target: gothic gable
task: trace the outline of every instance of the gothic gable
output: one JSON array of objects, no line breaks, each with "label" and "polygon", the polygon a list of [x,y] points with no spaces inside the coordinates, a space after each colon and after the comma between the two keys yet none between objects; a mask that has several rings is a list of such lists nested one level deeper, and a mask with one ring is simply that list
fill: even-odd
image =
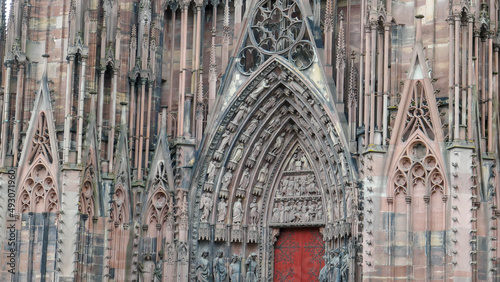
[{"label": "gothic gable", "polygon": [[[22,212],[53,212],[59,210],[59,196],[58,183],[59,159],[57,147],[57,139],[55,134],[54,121],[52,114],[52,109],[48,81],[45,64],[40,87],[34,105],[19,164],[21,169],[18,174],[22,181],[18,189],[18,196],[23,204],[17,207]],[[42,201],[46,203],[41,206]]]}]

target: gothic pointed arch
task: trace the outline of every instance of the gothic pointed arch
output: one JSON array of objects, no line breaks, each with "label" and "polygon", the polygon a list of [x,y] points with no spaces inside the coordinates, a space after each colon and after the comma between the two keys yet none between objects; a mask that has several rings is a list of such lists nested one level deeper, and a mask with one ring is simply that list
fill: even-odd
[{"label": "gothic pointed arch", "polygon": [[[216,133],[208,139],[203,152],[206,157],[200,161],[195,179],[196,186],[192,190],[191,205],[193,212],[191,219],[192,239],[201,243],[191,246],[191,257],[197,256],[205,241],[241,243],[257,254],[262,262],[259,277],[265,280],[273,276],[274,237],[283,228],[313,227],[320,228],[326,245],[351,239],[351,227],[356,224],[355,200],[352,165],[345,144],[345,137],[338,133],[338,118],[326,95],[299,70],[282,57],[274,56],[260,67],[227,103],[226,109],[216,121]],[[274,208],[281,209],[279,204],[288,215],[280,220]],[[210,235],[210,225],[215,225],[215,235]],[[305,209],[306,215],[299,215],[302,211],[294,211],[300,207]]]},{"label": "gothic pointed arch", "polygon": [[118,142],[117,155],[115,162],[115,179],[113,200],[111,205],[112,209],[110,216],[114,221],[115,223],[120,225],[124,223],[128,223],[132,217],[132,211],[134,208],[131,204],[130,200],[131,198],[131,179],[128,155],[127,135],[125,129],[121,130]]}]

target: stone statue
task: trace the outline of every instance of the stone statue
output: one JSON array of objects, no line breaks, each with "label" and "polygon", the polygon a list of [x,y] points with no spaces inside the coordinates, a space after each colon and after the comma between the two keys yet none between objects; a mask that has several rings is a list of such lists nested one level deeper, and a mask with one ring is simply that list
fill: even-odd
[{"label": "stone statue", "polygon": [[254,196],[253,201],[250,205],[250,224],[252,225],[256,225],[258,220],[258,207],[257,200]]},{"label": "stone statue", "polygon": [[210,213],[212,209],[213,201],[209,193],[204,193],[201,198],[200,203],[200,210],[202,210],[202,214],[200,218],[201,222],[208,222],[208,220]]},{"label": "stone statue", "polygon": [[242,143],[239,143],[235,149],[235,150],[232,155],[230,161],[236,163],[237,163],[241,160],[243,153],[243,151],[244,147]]},{"label": "stone statue", "polygon": [[274,131],[281,123],[281,114],[279,114],[276,116],[270,121],[266,130],[270,132],[274,132]]},{"label": "stone statue", "polygon": [[249,95],[252,99],[257,100],[260,94],[266,89],[270,87],[269,85],[269,81],[268,79],[264,79],[254,90],[250,95]]},{"label": "stone statue", "polygon": [[209,253],[208,251],[204,251],[201,256],[198,260],[198,263],[196,269],[196,276],[197,282],[208,282],[209,280],[210,275],[209,262],[208,257]]},{"label": "stone statue", "polygon": [[271,96],[264,104],[260,110],[265,113],[266,112],[275,105],[276,101],[276,98],[273,96]]},{"label": "stone statue", "polygon": [[243,216],[243,210],[242,206],[241,199],[239,199],[234,203],[233,208],[233,224],[237,225],[241,224],[241,223]]},{"label": "stone statue", "polygon": [[257,127],[259,123],[259,120],[257,119],[253,119],[250,123],[246,130],[245,130],[243,134],[249,136],[254,132]]},{"label": "stone statue", "polygon": [[248,168],[246,168],[243,173],[239,184],[239,188],[237,189],[246,190],[249,184],[249,181],[250,173]]},{"label": "stone statue", "polygon": [[273,211],[272,215],[272,219],[271,222],[279,222],[279,211],[278,204],[276,203],[274,203]]},{"label": "stone statue", "polygon": [[268,168],[269,163],[266,162],[264,166],[263,166],[259,172],[257,179],[257,183],[265,183],[266,181],[269,169]]},{"label": "stone statue", "polygon": [[207,182],[209,182],[213,183],[216,175],[217,169],[218,166],[216,162],[212,161],[211,161],[208,167],[207,172]]},{"label": "stone statue", "polygon": [[231,170],[227,170],[224,175],[222,181],[222,183],[221,190],[225,191],[228,190],[228,187],[231,181],[233,175],[232,174]]},{"label": "stone statue", "polygon": [[160,259],[156,264],[154,276],[154,282],[161,282],[162,280],[162,263],[163,261],[161,256]]},{"label": "stone statue", "polygon": [[227,212],[227,204],[224,198],[222,198],[218,204],[217,210],[218,212],[217,220],[219,223],[223,223],[225,219]]},{"label": "stone statue", "polygon": [[152,258],[151,254],[146,254],[144,258],[145,258],[144,264],[139,266],[139,271],[141,272],[142,276],[142,281],[146,282],[150,282],[153,281],[153,276],[155,272],[155,265],[153,261],[152,262]]},{"label": "stone statue", "polygon": [[247,268],[246,279],[247,282],[257,282],[258,275],[257,274],[257,269],[258,265],[257,260],[257,254],[255,253],[251,253],[247,259],[245,264]]},{"label": "stone statue", "polygon": [[223,134],[221,139],[221,143],[218,150],[221,151],[223,151],[229,142],[229,140],[231,136],[229,131],[227,129]]},{"label": "stone statue", "polygon": [[219,250],[216,255],[216,256],[213,261],[213,268],[214,282],[224,282],[227,276],[227,269],[224,260],[223,255],[223,251]]},{"label": "stone statue", "polygon": [[233,254],[230,265],[230,281],[233,282],[242,282],[243,280],[243,278],[241,274],[241,258],[237,255]]},{"label": "stone statue", "polygon": [[255,160],[257,160],[256,159],[260,153],[261,152],[263,143],[262,139],[259,139],[255,144],[253,148],[253,150],[249,158]]},{"label": "stone statue", "polygon": [[244,105],[241,105],[235,117],[233,118],[232,123],[238,125],[240,121],[247,112],[248,112],[249,108]]},{"label": "stone statue", "polygon": [[279,153],[282,148],[283,148],[285,136],[285,135],[284,131],[282,134],[277,137],[275,143],[273,147],[270,151],[270,152],[275,154]]},{"label": "stone statue", "polygon": [[349,269],[350,259],[349,254],[346,248],[347,247],[342,247],[341,255],[340,270],[341,281],[343,282],[347,282],[349,279]]}]

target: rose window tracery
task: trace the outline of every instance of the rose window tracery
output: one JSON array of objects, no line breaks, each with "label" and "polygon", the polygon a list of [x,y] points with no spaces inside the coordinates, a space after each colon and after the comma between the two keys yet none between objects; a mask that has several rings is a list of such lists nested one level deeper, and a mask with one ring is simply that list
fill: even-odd
[{"label": "rose window tracery", "polygon": [[306,69],[312,65],[315,57],[314,49],[306,33],[306,25],[299,8],[298,4],[293,0],[266,0],[260,2],[254,10],[252,20],[248,27],[248,37],[245,45],[239,52],[237,58],[237,66],[241,73],[248,75],[255,71],[268,58],[273,55],[279,55],[285,57],[296,67],[300,70]]}]

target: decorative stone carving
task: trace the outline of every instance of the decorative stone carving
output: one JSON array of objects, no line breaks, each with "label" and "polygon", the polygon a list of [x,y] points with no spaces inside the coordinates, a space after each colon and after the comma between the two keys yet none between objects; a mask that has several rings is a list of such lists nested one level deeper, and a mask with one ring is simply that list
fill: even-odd
[{"label": "decorative stone carving", "polygon": [[200,218],[201,222],[208,222],[208,219],[213,205],[213,201],[210,194],[208,193],[204,193],[202,196],[200,203],[200,210],[202,210],[202,213]]},{"label": "decorative stone carving", "polygon": [[250,105],[252,105],[259,97],[262,92],[266,89],[270,87],[269,79],[264,79],[264,80],[260,82],[258,86],[251,92],[245,101]]},{"label": "decorative stone carving", "polygon": [[221,198],[221,199],[218,204],[217,210],[218,212],[217,221],[218,223],[222,223],[226,220],[225,219],[227,212],[227,203],[224,198]]},{"label": "decorative stone carving", "polygon": [[221,142],[218,149],[214,154],[214,155],[213,159],[220,162],[224,154],[224,151],[226,147],[230,141],[231,137],[231,134],[229,130],[227,130],[222,134],[221,141]]},{"label": "decorative stone carving", "polygon": [[233,152],[231,158],[228,163],[227,167],[232,170],[235,170],[237,166],[243,155],[244,146],[243,143],[239,143]]},{"label": "decorative stone carving", "polygon": [[268,124],[267,128],[264,131],[262,136],[266,139],[281,125],[281,120],[282,114],[280,113],[271,119],[271,120]]},{"label": "decorative stone carving", "polygon": [[220,169],[220,164],[214,161],[211,161],[209,164],[207,171],[207,179],[204,186],[204,191],[212,192],[213,190],[214,183],[215,177],[217,174],[219,167]]},{"label": "decorative stone carving", "polygon": [[243,280],[243,278],[241,272],[241,258],[239,255],[233,254],[230,265],[229,269],[230,281],[233,282],[242,282]]},{"label": "decorative stone carving", "polygon": [[259,120],[256,118],[254,118],[250,123],[246,129],[239,138],[240,141],[244,143],[246,143],[249,139],[252,134],[258,126],[259,124]]},{"label": "decorative stone carving", "polygon": [[232,170],[227,170],[223,176],[221,188],[219,192],[219,197],[226,198],[226,200],[229,194],[228,186],[230,185],[233,175],[231,171]]},{"label": "decorative stone carving", "polygon": [[153,261],[152,262],[152,258],[151,254],[146,254],[144,257],[144,263],[139,265],[139,271],[141,274],[142,281],[147,282],[153,281],[153,277],[155,273],[155,265]]},{"label": "decorative stone carving", "polygon": [[239,109],[232,121],[228,124],[228,129],[234,132],[234,131],[238,126],[241,120],[249,110],[249,108],[244,105],[246,104],[242,104],[239,108]]},{"label": "decorative stone carving", "polygon": [[240,225],[242,221],[244,211],[242,206],[241,199],[237,199],[233,206],[233,215],[232,213],[233,219],[233,225]]},{"label": "decorative stone carving", "polygon": [[248,188],[250,180],[250,173],[248,168],[246,168],[243,173],[241,178],[240,181],[238,188],[236,192],[236,197],[244,198],[242,197],[244,197],[246,193],[246,189]]},{"label": "decorative stone carving", "polygon": [[250,205],[250,219],[249,221],[250,225],[256,225],[258,221],[258,209],[257,198],[255,197],[254,196],[253,201]]},{"label": "decorative stone carving", "polygon": [[246,281],[249,282],[257,282],[258,280],[258,276],[257,269],[258,271],[257,254],[255,253],[251,253],[245,262],[247,271],[246,276]]},{"label": "decorative stone carving", "polygon": [[258,174],[257,181],[257,182],[252,192],[255,195],[261,195],[265,184],[267,182],[267,178],[269,171],[269,163],[265,163],[263,167],[260,170]]},{"label": "decorative stone carving", "polygon": [[216,224],[215,229],[215,236],[214,241],[226,241],[227,239],[227,232],[226,225],[223,223],[220,222]]},{"label": "decorative stone carving", "polygon": [[208,282],[210,278],[210,273],[209,262],[208,257],[209,253],[208,251],[204,251],[201,256],[198,260],[196,270],[196,276],[197,282]]},{"label": "decorative stone carving", "polygon": [[263,140],[261,137],[254,145],[253,149],[246,163],[246,166],[250,168],[253,168],[255,164],[256,160],[256,159],[259,155],[262,149],[263,145]]},{"label": "decorative stone carving", "polygon": [[267,100],[257,112],[256,115],[259,119],[263,117],[268,113],[269,109],[275,106],[277,99],[275,96],[272,96],[267,99]]},{"label": "decorative stone carving", "polygon": [[223,256],[223,251],[219,250],[216,255],[216,256],[213,261],[213,268],[214,282],[222,282],[226,280],[227,274],[227,270]]}]

